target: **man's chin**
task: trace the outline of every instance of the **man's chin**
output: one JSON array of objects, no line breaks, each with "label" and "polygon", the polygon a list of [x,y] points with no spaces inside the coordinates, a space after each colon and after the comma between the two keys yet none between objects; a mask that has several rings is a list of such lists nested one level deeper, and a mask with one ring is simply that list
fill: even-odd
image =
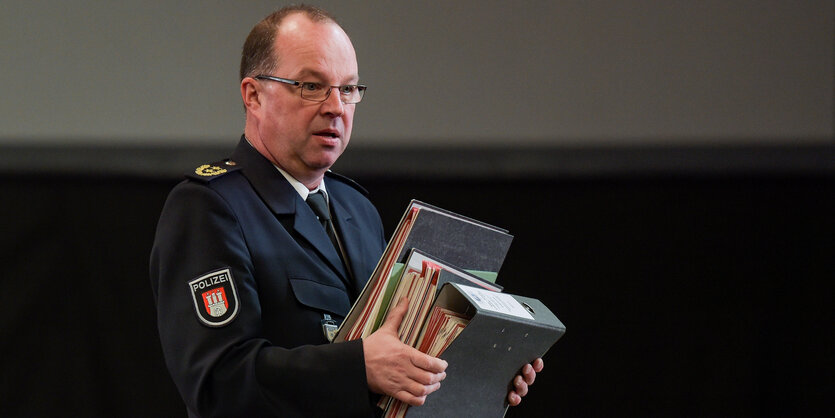
[{"label": "man's chin", "polygon": [[337,158],[328,158],[326,159],[319,159],[308,163],[308,167],[313,170],[320,171],[326,171],[331,168],[332,165],[336,162]]},{"label": "man's chin", "polygon": [[314,158],[310,160],[310,166],[318,169],[322,169],[326,170],[330,168],[337,160],[341,156],[343,149],[332,148],[323,150]]}]

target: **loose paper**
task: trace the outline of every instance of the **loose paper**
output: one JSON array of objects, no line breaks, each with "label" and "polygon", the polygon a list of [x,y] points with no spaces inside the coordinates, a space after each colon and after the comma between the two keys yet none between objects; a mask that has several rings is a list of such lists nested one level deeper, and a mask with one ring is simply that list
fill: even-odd
[{"label": "loose paper", "polygon": [[531,320],[535,320],[526,309],[514,298],[508,294],[499,293],[468,286],[460,286],[460,290],[468,296],[474,301],[478,308]]}]

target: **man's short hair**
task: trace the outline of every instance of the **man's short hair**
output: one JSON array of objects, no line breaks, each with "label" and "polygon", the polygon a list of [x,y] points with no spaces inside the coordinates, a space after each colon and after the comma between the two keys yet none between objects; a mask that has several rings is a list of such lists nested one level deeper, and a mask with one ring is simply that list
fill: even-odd
[{"label": "man's short hair", "polygon": [[291,5],[278,10],[272,13],[255,25],[249,34],[243,46],[240,68],[240,80],[246,77],[261,74],[271,74],[277,64],[278,58],[274,50],[274,44],[279,25],[285,17],[295,13],[302,13],[315,22],[332,22],[337,23],[335,18],[326,11],[318,7],[307,5]]}]

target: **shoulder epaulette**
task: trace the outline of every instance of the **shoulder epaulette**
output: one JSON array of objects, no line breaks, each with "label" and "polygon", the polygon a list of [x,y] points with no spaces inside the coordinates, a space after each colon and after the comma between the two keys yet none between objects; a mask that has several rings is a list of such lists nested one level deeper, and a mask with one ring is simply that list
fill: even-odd
[{"label": "shoulder epaulette", "polygon": [[339,181],[348,185],[355,189],[365,196],[369,195],[368,191],[354,180],[345,176],[334,172],[329,170],[324,174],[328,177]]},{"label": "shoulder epaulette", "polygon": [[205,182],[208,182],[224,175],[240,169],[236,162],[227,159],[216,162],[201,165],[191,172],[186,173],[186,177]]}]

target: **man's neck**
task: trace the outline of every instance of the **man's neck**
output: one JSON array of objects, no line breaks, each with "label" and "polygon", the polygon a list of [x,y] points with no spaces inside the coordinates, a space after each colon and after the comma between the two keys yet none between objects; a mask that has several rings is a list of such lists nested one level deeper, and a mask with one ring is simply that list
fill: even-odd
[{"label": "man's neck", "polygon": [[300,170],[293,170],[280,163],[276,157],[275,158],[261,141],[256,138],[252,139],[245,129],[245,138],[250,145],[263,156],[271,162],[275,166],[281,170],[283,174],[291,176],[294,179],[301,183],[311,191],[317,189],[321,183],[327,169],[313,171],[309,173],[305,173],[297,172]]},{"label": "man's neck", "polygon": [[305,176],[300,176],[296,173],[286,169],[286,168],[274,161],[273,164],[278,168],[286,175],[291,177],[305,186],[308,190],[312,191],[318,189],[323,180],[324,172],[323,172]]},{"label": "man's neck", "polygon": [[276,165],[274,166],[290,184],[303,200],[306,200],[308,195],[313,192],[320,190],[326,191],[324,182],[322,181],[319,182],[316,187],[311,188],[301,182],[294,177],[292,175]]}]

